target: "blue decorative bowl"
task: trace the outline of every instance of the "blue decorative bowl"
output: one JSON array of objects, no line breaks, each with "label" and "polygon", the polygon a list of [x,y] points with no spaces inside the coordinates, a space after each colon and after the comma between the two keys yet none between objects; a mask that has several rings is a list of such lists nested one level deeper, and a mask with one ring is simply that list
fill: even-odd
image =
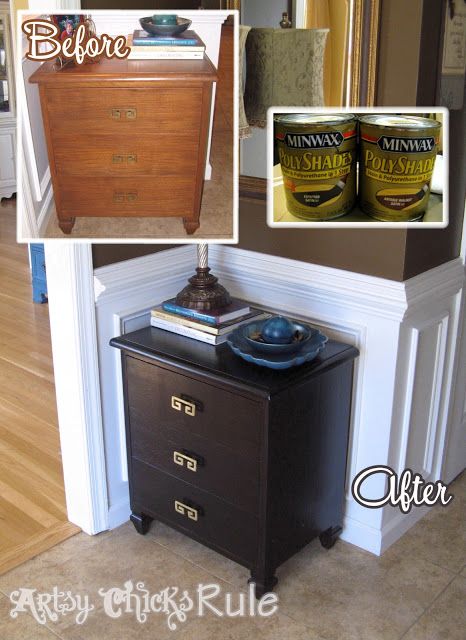
[{"label": "blue decorative bowl", "polygon": [[291,333],[286,343],[276,343],[266,341],[264,335],[264,329],[269,321],[269,320],[256,322],[252,322],[242,327],[244,337],[250,346],[258,352],[273,354],[279,354],[292,353],[300,350],[303,346],[311,337],[313,330],[306,325],[294,321],[290,322],[291,326]]},{"label": "blue decorative bowl", "polygon": [[310,334],[309,338],[303,343],[299,350],[292,353],[270,353],[258,352],[253,341],[247,339],[245,333],[249,325],[242,325],[232,332],[228,338],[227,343],[234,353],[246,361],[261,366],[278,370],[282,370],[308,362],[314,359],[325,346],[328,340],[328,338],[316,329],[309,328]]},{"label": "blue decorative bowl", "polygon": [[188,29],[192,22],[191,20],[178,17],[177,20],[177,24],[154,24],[152,15],[147,17],[144,17],[139,20],[141,26],[143,30],[152,35],[169,37],[178,35]]},{"label": "blue decorative bowl", "polygon": [[157,25],[176,25],[177,23],[177,16],[174,14],[156,14],[152,16],[152,22]]}]

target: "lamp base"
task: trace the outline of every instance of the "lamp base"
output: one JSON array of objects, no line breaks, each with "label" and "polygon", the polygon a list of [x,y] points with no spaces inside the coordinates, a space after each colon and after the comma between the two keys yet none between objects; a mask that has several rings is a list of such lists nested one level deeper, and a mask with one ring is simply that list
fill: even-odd
[{"label": "lamp base", "polygon": [[231,303],[231,298],[229,293],[222,285],[218,284],[218,279],[210,273],[210,267],[196,267],[196,274],[189,278],[189,284],[180,291],[176,297],[176,304],[185,308],[194,309],[201,311],[210,311],[214,309],[220,309],[227,306]]}]

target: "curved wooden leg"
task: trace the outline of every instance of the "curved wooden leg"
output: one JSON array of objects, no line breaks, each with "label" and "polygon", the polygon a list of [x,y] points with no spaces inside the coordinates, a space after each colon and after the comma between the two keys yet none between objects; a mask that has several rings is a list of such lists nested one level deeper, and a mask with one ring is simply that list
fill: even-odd
[{"label": "curved wooden leg", "polygon": [[75,217],[61,218],[62,217],[58,218],[58,222],[59,226],[63,233],[68,234],[70,234],[74,226],[75,222]]},{"label": "curved wooden leg", "polygon": [[136,530],[139,534],[144,535],[149,531],[150,525],[153,519],[145,514],[132,512],[130,516],[130,519],[134,526]]},{"label": "curved wooden leg", "polygon": [[183,222],[185,230],[188,235],[191,235],[199,228],[200,224],[198,219],[196,220],[189,219],[183,218]]}]

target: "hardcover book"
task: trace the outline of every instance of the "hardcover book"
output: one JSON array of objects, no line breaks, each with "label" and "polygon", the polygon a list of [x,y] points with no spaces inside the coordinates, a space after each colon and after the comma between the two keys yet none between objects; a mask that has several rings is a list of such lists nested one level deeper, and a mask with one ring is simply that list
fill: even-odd
[{"label": "hardcover book", "polygon": [[194,31],[189,30],[177,37],[168,37],[151,35],[142,30],[134,30],[132,37],[132,46],[142,46],[165,47],[169,46],[186,47],[201,47],[205,49],[204,43]]},{"label": "hardcover book", "polygon": [[250,312],[242,317],[224,322],[218,325],[214,325],[198,320],[179,315],[166,311],[160,305],[151,311],[151,316],[172,324],[174,329],[178,326],[184,326],[203,331],[213,335],[223,335],[229,333],[239,326],[253,320],[257,321],[268,318],[271,314],[252,307]]},{"label": "hardcover book", "polygon": [[189,309],[176,304],[175,298],[162,302],[162,306],[164,310],[178,315],[203,321],[212,325],[218,325],[224,322],[238,318],[246,314],[250,313],[250,306],[244,301],[233,297],[231,304],[226,307],[216,310],[212,310],[208,312],[201,312],[194,309]]}]

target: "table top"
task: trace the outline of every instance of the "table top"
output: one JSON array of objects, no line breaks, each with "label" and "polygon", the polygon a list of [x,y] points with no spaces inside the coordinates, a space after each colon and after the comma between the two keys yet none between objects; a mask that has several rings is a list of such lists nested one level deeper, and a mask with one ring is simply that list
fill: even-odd
[{"label": "table top", "polygon": [[91,82],[145,81],[165,81],[185,79],[187,81],[199,80],[212,82],[217,79],[217,71],[209,59],[205,54],[203,59],[185,60],[181,59],[171,60],[141,60],[109,58],[103,58],[97,63],[69,66],[57,71],[53,69],[54,61],[49,61],[40,66],[31,76],[29,81],[33,83],[48,84],[58,84],[79,83],[80,81]]},{"label": "table top", "polygon": [[332,340],[328,341],[325,347],[313,361],[284,370],[274,370],[246,362],[232,352],[229,346],[225,343],[218,346],[214,346],[150,326],[112,339],[109,344],[132,354],[140,355],[158,362],[177,366],[187,372],[196,372],[201,371],[215,377],[248,387],[267,395],[275,394],[307,379],[319,375],[328,369],[353,359],[359,355],[358,350],[353,346]]}]

